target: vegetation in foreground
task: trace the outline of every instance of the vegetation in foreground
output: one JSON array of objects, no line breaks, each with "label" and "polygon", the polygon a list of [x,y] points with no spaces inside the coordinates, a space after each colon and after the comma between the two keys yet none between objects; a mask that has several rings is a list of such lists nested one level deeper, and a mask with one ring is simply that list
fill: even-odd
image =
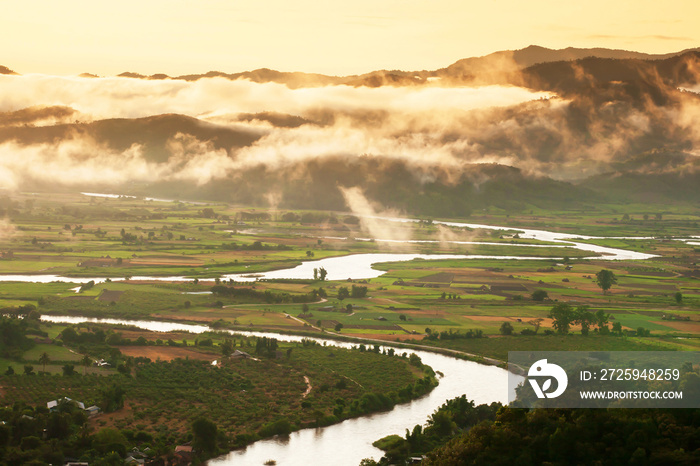
[{"label": "vegetation in foreground", "polygon": [[[148,345],[148,340],[162,336],[143,331],[130,333],[136,340],[125,339],[117,329],[101,326],[64,328],[51,346],[85,352],[86,363],[82,368],[74,361],[53,360],[45,350],[36,362],[44,363],[42,369],[25,359],[36,344],[27,337],[29,328],[42,333],[40,324],[28,317],[22,320],[4,317],[0,325],[10,344],[3,345],[4,356],[14,358],[17,364],[9,365],[0,382],[1,404],[0,449],[4,464],[24,464],[34,461],[54,463],[73,458],[96,464],[119,464],[133,448],[150,460],[175,459],[179,454],[173,450],[178,445],[194,446],[195,459],[202,460],[269,436],[287,434],[300,428],[329,425],[347,418],[387,409],[427,393],[438,383],[431,369],[423,365],[417,356],[402,356],[391,351],[381,355],[378,348],[347,350],[319,345],[309,340],[296,344],[278,343],[276,339],[238,337],[234,339],[228,334],[188,335],[189,340]],[[66,398],[99,407],[101,414],[88,413]],[[131,349],[140,354],[172,356],[171,360],[127,356]],[[102,355],[105,365],[116,369],[95,369],[92,362]],[[50,410],[47,403],[55,399],[59,405]]]},{"label": "vegetation in foreground", "polygon": [[[417,425],[403,436],[393,435],[377,441],[375,445],[386,452],[380,460],[364,459],[360,466],[418,463],[431,466],[538,464],[566,465],[573,464],[596,464],[605,465],[628,464],[648,465],[653,464],[670,464],[691,465],[700,462],[699,410],[687,409],[529,409],[505,407],[497,403],[476,406],[464,396],[448,401],[432,414],[425,426]],[[698,380],[697,372],[693,372],[694,379]]]}]

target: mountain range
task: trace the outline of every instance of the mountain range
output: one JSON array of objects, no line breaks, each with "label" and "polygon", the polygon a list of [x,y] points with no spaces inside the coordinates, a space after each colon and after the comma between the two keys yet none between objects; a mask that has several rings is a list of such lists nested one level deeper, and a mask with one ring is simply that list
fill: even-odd
[{"label": "mountain range", "polygon": [[[142,157],[151,164],[168,164],[168,174],[187,165],[188,157],[202,165],[202,148],[225,159],[219,174],[194,181],[181,177],[125,179],[116,187],[134,194],[183,197],[265,205],[274,197],[281,207],[344,210],[343,188],[358,187],[381,206],[427,215],[466,216],[474,210],[494,206],[510,210],[541,207],[583,206],[598,202],[698,202],[700,133],[695,122],[700,115],[700,96],[692,90],[700,84],[700,48],[662,55],[604,49],[549,49],[533,46],[518,51],[504,51],[481,57],[464,59],[435,71],[377,71],[361,75],[340,77],[303,73],[288,73],[265,69],[233,74],[214,72],[170,78],[164,75],[145,76],[126,72],[119,76],[133,79],[197,81],[209,77],[280,83],[292,89],[331,86],[432,88],[506,85],[551,93],[552,97],[512,105],[446,114],[438,132],[426,123],[405,117],[398,128],[395,123],[400,116],[389,110],[316,108],[295,114],[270,111],[229,115],[229,121],[166,113],[140,118],[112,118],[81,122],[74,107],[42,105],[0,113],[0,144],[11,143],[19,147],[55,145],[68,140],[88,140],[101,150],[118,154],[138,145]],[[321,156],[298,156],[277,164],[254,157],[243,162],[241,153],[287,136],[286,146],[268,148],[262,154],[290,151],[296,136],[336,131],[379,131],[384,139],[402,142],[424,137],[428,150],[420,159],[391,154],[329,151]],[[449,163],[431,152],[447,146],[454,147]],[[39,184],[35,176],[26,176],[21,187],[36,190]],[[99,189],[100,182],[82,182],[81,188]],[[13,73],[2,66],[1,73]]]}]

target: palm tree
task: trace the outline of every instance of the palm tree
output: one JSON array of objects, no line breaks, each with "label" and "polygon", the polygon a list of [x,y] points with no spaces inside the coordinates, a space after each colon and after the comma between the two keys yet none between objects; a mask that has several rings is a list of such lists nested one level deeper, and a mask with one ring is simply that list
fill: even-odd
[{"label": "palm tree", "polygon": [[81,361],[81,365],[83,366],[84,370],[84,376],[86,373],[86,369],[92,364],[92,360],[91,359],[88,355],[84,355],[83,359]]},{"label": "palm tree", "polygon": [[42,353],[39,359],[39,362],[43,365],[43,369],[42,372],[45,372],[45,365],[51,361],[49,355],[45,352],[43,353]]}]

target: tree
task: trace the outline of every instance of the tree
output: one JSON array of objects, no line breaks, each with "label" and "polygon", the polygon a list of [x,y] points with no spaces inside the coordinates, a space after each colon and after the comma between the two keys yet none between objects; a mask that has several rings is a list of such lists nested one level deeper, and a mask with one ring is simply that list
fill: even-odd
[{"label": "tree", "polygon": [[543,301],[548,298],[548,294],[546,290],[543,290],[539,289],[534,291],[531,295],[532,300],[537,301]]},{"label": "tree", "polygon": [[221,349],[223,357],[224,356],[229,356],[233,351],[233,344],[231,340],[230,339],[226,339],[221,345]]},{"label": "tree", "polygon": [[104,389],[102,392],[102,398],[101,405],[103,411],[107,413],[113,412],[123,408],[124,404],[124,400],[125,392],[121,386],[114,385],[110,388]]},{"label": "tree", "polygon": [[338,288],[338,299],[341,300],[341,301],[350,296],[350,293],[347,287],[342,287],[342,286]]},{"label": "tree", "polygon": [[596,281],[599,287],[603,290],[603,294],[606,294],[606,291],[611,288],[612,285],[617,283],[617,278],[613,272],[609,270],[603,269],[596,274]]},{"label": "tree", "polygon": [[610,314],[606,314],[604,310],[598,310],[595,314],[595,321],[597,325],[598,329],[601,334],[609,333],[608,325],[610,317]]},{"label": "tree", "polygon": [[618,334],[618,335],[622,334],[622,326],[620,322],[614,322],[612,326],[612,330],[613,332]]},{"label": "tree", "polygon": [[75,374],[74,365],[71,364],[67,364],[62,367],[63,375],[66,376],[72,376]]},{"label": "tree", "polygon": [[544,319],[542,318],[538,318],[531,321],[531,323],[535,328],[535,332],[536,334],[539,330]]},{"label": "tree", "polygon": [[514,330],[514,329],[511,323],[506,321],[502,323],[499,330],[502,335],[512,335]]},{"label": "tree", "polygon": [[317,281],[318,279],[318,268],[314,268],[313,271],[313,277],[314,281]]},{"label": "tree", "polygon": [[353,284],[351,287],[351,297],[354,298],[358,299],[366,297],[367,293],[367,287],[365,286],[357,286]]},{"label": "tree", "polygon": [[588,310],[588,306],[580,306],[576,308],[575,315],[574,323],[581,325],[581,332],[584,336],[588,335],[591,326],[596,320],[595,315]]},{"label": "tree", "polygon": [[328,273],[325,268],[321,267],[318,272],[319,274],[319,280],[324,281],[325,281]]},{"label": "tree", "polygon": [[217,434],[217,426],[212,421],[203,418],[199,418],[192,423],[193,441],[193,448],[199,453],[203,453],[208,456],[210,456],[216,452],[217,448],[216,444]]},{"label": "tree", "polygon": [[84,355],[84,356],[81,360],[81,365],[83,366],[83,370],[85,376],[86,374],[86,369],[91,366],[92,362],[92,360],[88,355]]},{"label": "tree", "polygon": [[45,367],[51,360],[49,356],[46,352],[44,352],[40,355],[39,360],[39,361],[42,365],[42,372],[45,372]]},{"label": "tree", "polygon": [[565,303],[557,303],[552,308],[548,316],[549,318],[553,319],[553,326],[558,333],[563,334],[567,334],[573,321],[575,320],[575,315],[574,311],[570,305]]},{"label": "tree", "polygon": [[681,305],[683,300],[683,296],[681,292],[679,291],[674,294],[674,298],[677,304],[680,305]]},{"label": "tree", "polygon": [[336,332],[340,332],[343,327],[343,324],[341,323],[337,323],[334,328]]}]

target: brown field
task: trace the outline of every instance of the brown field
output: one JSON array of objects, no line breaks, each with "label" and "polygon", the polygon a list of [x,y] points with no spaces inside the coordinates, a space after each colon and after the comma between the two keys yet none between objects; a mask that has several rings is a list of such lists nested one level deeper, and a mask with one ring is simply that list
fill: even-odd
[{"label": "brown field", "polygon": [[445,283],[451,283],[455,275],[452,273],[446,273],[442,272],[440,273],[432,274],[421,278],[418,280],[422,282]]},{"label": "brown field", "polygon": [[672,328],[672,329],[684,332],[693,333],[700,333],[700,323],[698,322],[669,321],[652,321],[652,323]]},{"label": "brown field", "polygon": [[[536,319],[532,317],[504,316],[492,316],[470,315],[463,315],[464,318],[479,322],[502,322],[506,321],[515,322],[519,324],[527,324]],[[547,318],[542,318],[541,325],[542,328],[553,328],[553,319]],[[571,325],[571,331],[580,331],[580,325]],[[521,322],[517,321],[521,318]]]},{"label": "brown field", "polygon": [[179,358],[185,359],[186,358],[199,360],[212,361],[218,358],[220,355],[213,353],[203,353],[186,348],[163,346],[127,346],[119,348],[122,353],[127,356],[140,357],[146,357],[154,361],[159,359],[163,361],[170,361]]},{"label": "brown field", "polygon": [[103,301],[118,301],[121,296],[124,292],[124,291],[109,290],[105,289],[104,289],[98,298],[98,300]]}]

